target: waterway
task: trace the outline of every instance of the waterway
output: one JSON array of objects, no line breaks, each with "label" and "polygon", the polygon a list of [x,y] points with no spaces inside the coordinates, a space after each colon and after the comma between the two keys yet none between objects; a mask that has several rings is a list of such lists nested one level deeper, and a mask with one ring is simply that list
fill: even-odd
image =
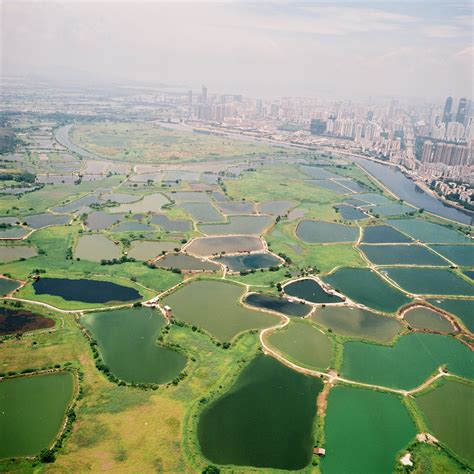
[{"label": "waterway", "polygon": [[472,224],[474,213],[455,208],[444,203],[435,197],[429,194],[418,186],[414,181],[404,175],[398,168],[379,163],[359,157],[353,156],[350,158],[361,166],[376,178],[398,197],[411,204],[419,208],[422,208],[431,213],[463,224]]}]

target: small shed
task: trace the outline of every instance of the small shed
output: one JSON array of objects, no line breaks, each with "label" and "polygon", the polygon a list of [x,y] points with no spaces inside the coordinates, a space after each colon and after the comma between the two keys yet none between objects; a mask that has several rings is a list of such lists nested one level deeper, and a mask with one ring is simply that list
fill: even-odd
[{"label": "small shed", "polygon": [[171,312],[171,307],[167,305],[166,306],[165,304],[164,309],[166,312]]},{"label": "small shed", "polygon": [[322,457],[323,456],[326,454],[326,450],[324,448],[316,447],[313,450],[313,454],[317,455]]}]

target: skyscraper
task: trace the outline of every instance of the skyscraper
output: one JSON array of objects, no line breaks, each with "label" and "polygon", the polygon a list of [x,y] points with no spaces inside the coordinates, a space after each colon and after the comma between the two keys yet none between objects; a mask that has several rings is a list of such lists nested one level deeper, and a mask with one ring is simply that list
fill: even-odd
[{"label": "skyscraper", "polygon": [[206,104],[207,102],[207,87],[203,85],[202,88],[201,98],[201,102],[202,104]]},{"label": "skyscraper", "polygon": [[456,117],[456,122],[463,124],[464,124],[465,120],[466,120],[467,108],[467,99],[465,98],[460,98],[457,112]]},{"label": "skyscraper", "polygon": [[451,114],[452,116],[451,110],[453,101],[452,97],[448,97],[446,100],[443,115],[443,122],[447,124],[448,123],[451,121]]}]

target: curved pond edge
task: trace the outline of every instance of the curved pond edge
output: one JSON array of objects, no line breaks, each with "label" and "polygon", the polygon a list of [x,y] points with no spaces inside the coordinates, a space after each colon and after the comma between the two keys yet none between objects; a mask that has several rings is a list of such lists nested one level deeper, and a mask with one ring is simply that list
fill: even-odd
[{"label": "curved pond edge", "polygon": [[[92,336],[90,333],[80,321],[82,314],[75,313],[75,320],[81,332],[84,336],[89,344],[96,369],[100,372],[111,382],[119,386],[128,387],[136,387],[147,390],[147,389],[156,390],[160,387],[165,387],[176,386],[179,382],[183,380],[188,376],[191,363],[193,358],[185,347],[175,343],[166,343],[165,338],[173,323],[170,319],[164,316],[165,323],[155,341],[156,346],[169,349],[173,351],[178,352],[186,358],[186,364],[176,377],[169,382],[161,383],[145,383],[127,382],[115,376],[105,363],[97,341]],[[117,308],[110,308],[100,312],[110,312]]]},{"label": "curved pond edge", "polygon": [[[70,372],[73,378],[73,392],[70,400],[66,408],[60,430],[59,430],[51,444],[47,449],[47,454],[54,456],[62,448],[63,444],[71,434],[73,424],[76,419],[76,414],[75,409],[78,401],[82,394],[82,388],[81,383],[83,379],[83,374],[81,370],[75,367],[57,364],[48,368],[38,369],[25,369],[11,375],[0,376],[0,383],[5,380],[46,375],[55,374],[63,372]],[[35,459],[39,453],[35,455],[33,456],[7,457],[2,459]]]}]

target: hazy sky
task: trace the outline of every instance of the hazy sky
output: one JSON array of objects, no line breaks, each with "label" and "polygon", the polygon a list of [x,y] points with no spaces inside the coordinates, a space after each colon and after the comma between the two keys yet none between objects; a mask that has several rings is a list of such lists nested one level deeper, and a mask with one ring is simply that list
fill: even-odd
[{"label": "hazy sky", "polygon": [[59,2],[4,0],[2,4],[2,30],[1,59],[3,75],[35,75],[62,80],[161,82],[196,87],[203,83],[213,91],[243,93],[256,96],[328,94],[334,96],[400,95],[442,98],[448,95],[472,97],[474,55],[472,3],[429,0],[388,2],[381,0],[374,2],[254,2],[119,2],[105,1]]}]

